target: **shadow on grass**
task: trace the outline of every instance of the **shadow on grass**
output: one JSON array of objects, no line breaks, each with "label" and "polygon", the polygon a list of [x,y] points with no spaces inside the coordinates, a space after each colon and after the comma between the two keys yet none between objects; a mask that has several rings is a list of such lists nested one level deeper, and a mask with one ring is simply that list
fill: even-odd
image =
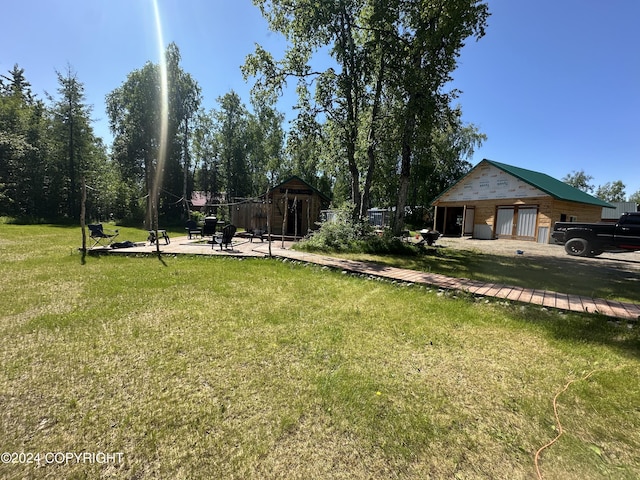
[{"label": "shadow on grass", "polygon": [[349,256],[349,258],[372,261],[388,266],[413,269],[426,272],[437,273],[457,278],[467,278],[480,281],[541,290],[547,290],[590,297],[640,303],[640,272],[629,267],[629,262],[595,263],[593,259],[548,257],[542,256],[503,256],[466,250],[456,250],[443,247],[424,248],[420,255],[410,256],[388,256],[378,255],[365,257],[358,255]]},{"label": "shadow on grass", "polygon": [[550,337],[564,344],[568,344],[573,347],[581,345],[598,345],[617,350],[626,355],[638,358],[640,357],[640,323],[616,319],[601,315],[593,314],[563,313],[553,310],[546,311],[538,307],[522,308],[522,304],[515,304],[510,307],[510,315],[512,319],[533,328],[545,331]]}]

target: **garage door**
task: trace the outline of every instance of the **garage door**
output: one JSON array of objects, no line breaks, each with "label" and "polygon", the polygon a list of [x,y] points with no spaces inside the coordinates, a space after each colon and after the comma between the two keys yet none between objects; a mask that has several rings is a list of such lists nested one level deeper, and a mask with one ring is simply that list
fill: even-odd
[{"label": "garage door", "polygon": [[496,235],[499,237],[513,237],[514,215],[515,207],[499,207],[497,211],[496,228]]},{"label": "garage door", "polygon": [[535,236],[537,221],[537,206],[506,206],[497,208],[495,235],[500,238],[508,238],[517,239],[534,240]]},{"label": "garage door", "polygon": [[517,223],[516,236],[519,238],[530,239],[534,239],[535,235],[537,219],[537,207],[519,207],[517,210]]}]

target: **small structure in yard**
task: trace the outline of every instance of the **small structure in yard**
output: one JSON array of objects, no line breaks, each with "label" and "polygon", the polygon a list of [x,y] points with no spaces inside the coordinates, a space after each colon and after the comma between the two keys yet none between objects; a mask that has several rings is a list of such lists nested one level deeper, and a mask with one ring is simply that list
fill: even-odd
[{"label": "small structure in yard", "polygon": [[267,232],[269,224],[272,234],[297,238],[303,237],[317,227],[317,223],[320,219],[320,212],[328,207],[330,200],[327,196],[298,177],[294,176],[268,190],[268,194],[233,206],[231,213],[231,223],[250,232]]},{"label": "small structure in yard", "polygon": [[202,191],[193,191],[191,197],[189,204],[189,207],[191,211],[199,212],[206,215],[215,215],[220,205],[224,203],[224,194],[215,194]]},{"label": "small structure in yard", "polygon": [[367,215],[369,223],[374,227],[381,228],[389,226],[394,209],[386,208],[372,208],[367,210]]},{"label": "small structure in yard", "polygon": [[432,202],[435,207],[434,229],[446,236],[459,236],[468,235],[480,239],[506,238],[550,243],[554,223],[561,221],[599,222],[603,208],[613,208],[610,204],[545,174],[485,159]]},{"label": "small structure in yard", "polygon": [[640,206],[634,202],[611,202],[611,205],[615,208],[602,208],[602,216],[601,221],[611,223],[616,223],[623,213],[628,213],[640,211]]}]

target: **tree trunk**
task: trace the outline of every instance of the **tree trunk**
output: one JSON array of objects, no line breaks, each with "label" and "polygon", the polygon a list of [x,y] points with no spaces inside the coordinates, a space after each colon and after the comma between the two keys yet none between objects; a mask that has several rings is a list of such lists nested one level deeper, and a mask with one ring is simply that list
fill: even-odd
[{"label": "tree trunk", "polygon": [[402,137],[401,158],[401,166],[395,216],[394,220],[393,231],[394,235],[400,235],[404,228],[405,220],[405,209],[407,202],[408,192],[410,180],[412,153],[412,143],[416,125],[416,117],[413,107],[414,101],[410,98],[407,106],[407,110],[404,125],[404,129]]},{"label": "tree trunk", "polygon": [[358,87],[354,80],[354,75],[358,72],[355,63],[355,55],[356,49],[352,32],[351,17],[343,4],[340,14],[340,23],[337,41],[344,54],[342,64],[343,73],[346,84],[344,88],[347,113],[345,128],[348,169],[351,177],[351,195],[354,206],[352,217],[357,220],[361,211],[360,172],[356,160],[356,153],[358,137],[358,122],[359,102]]},{"label": "tree trunk", "polygon": [[77,213],[76,204],[76,175],[74,139],[74,123],[72,99],[69,97],[69,127],[68,150],[68,154],[69,182],[70,180],[68,198],[68,213],[71,217],[75,217]]},{"label": "tree trunk", "polygon": [[85,223],[86,223],[85,219],[86,199],[86,184],[84,176],[81,179],[81,194],[80,217],[80,222],[82,233],[82,252],[86,252],[86,228]]},{"label": "tree trunk", "polygon": [[347,124],[345,128],[347,137],[346,143],[348,166],[351,178],[351,194],[354,205],[354,210],[353,215],[356,220],[360,213],[361,196],[360,191],[360,173],[356,161],[356,146],[358,134],[356,104],[351,87],[346,90],[346,97],[348,113],[347,114]]},{"label": "tree trunk", "polygon": [[188,133],[189,129],[188,124],[188,118],[184,118],[184,123],[183,150],[184,167],[183,165],[183,190],[182,194],[183,202],[185,213],[185,218],[188,219],[190,218],[189,206],[188,189],[188,179],[190,168],[190,161],[188,145]]},{"label": "tree trunk", "polygon": [[149,230],[153,229],[153,221],[154,217],[153,210],[154,200],[153,181],[154,175],[152,163],[148,158],[145,158],[145,185],[147,194],[146,203],[145,225],[145,229]]},{"label": "tree trunk", "polygon": [[362,199],[360,207],[360,218],[366,217],[367,209],[371,208],[370,192],[374,176],[376,161],[375,151],[377,140],[377,125],[380,106],[385,67],[384,57],[381,53],[379,63],[378,76],[376,82],[374,100],[372,107],[369,131],[367,145],[367,154],[368,162],[365,182],[362,193]]}]

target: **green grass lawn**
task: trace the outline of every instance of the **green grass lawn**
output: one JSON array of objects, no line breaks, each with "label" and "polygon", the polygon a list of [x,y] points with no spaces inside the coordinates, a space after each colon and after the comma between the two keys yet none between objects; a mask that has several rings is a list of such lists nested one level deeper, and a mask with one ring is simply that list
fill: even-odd
[{"label": "green grass lawn", "polygon": [[[208,478],[526,479],[535,478],[534,453],[557,435],[552,399],[570,380],[577,380],[559,397],[558,410],[565,434],[541,455],[540,468],[545,479],[635,479],[640,477],[640,328],[597,316],[571,314],[360,278],[324,269],[268,259],[238,260],[224,257],[82,256],[76,251],[81,239],[78,227],[0,225],[0,366],[0,452],[123,452],[123,463],[0,464],[0,478]],[[141,240],[142,232],[122,229],[122,239]]]}]

